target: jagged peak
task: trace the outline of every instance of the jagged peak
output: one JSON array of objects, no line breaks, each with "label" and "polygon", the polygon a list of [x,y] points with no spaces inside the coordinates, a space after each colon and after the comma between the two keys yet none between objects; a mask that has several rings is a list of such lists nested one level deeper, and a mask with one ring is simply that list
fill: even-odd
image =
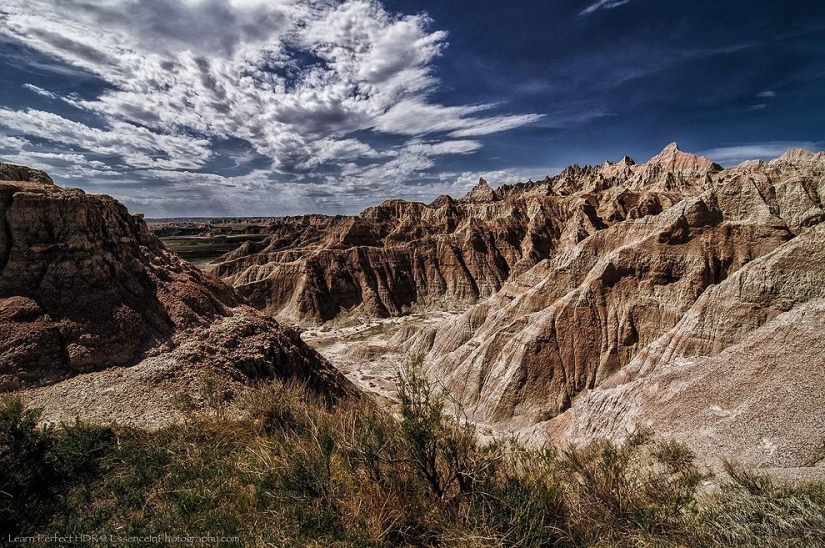
[{"label": "jagged peak", "polygon": [[684,152],[681,150],[676,142],[670,142],[661,152],[650,159],[646,164],[650,166],[657,166],[668,171],[689,171],[710,172],[721,171],[723,168],[706,157]]},{"label": "jagged peak", "polygon": [[676,143],[675,141],[670,143],[662,150],[661,154],[665,154],[666,153],[670,154],[675,153],[682,152],[677,142]]},{"label": "jagged peak", "polygon": [[608,160],[603,163],[601,167],[604,168],[608,167],[623,166],[627,167],[636,165],[636,163],[630,156],[624,155],[622,159],[617,162],[615,162]]},{"label": "jagged peak", "polygon": [[432,208],[437,208],[450,205],[454,203],[454,201],[452,197],[446,194],[443,194],[436,197],[428,206]]},{"label": "jagged peak", "polygon": [[465,196],[461,198],[461,201],[477,202],[494,201],[497,199],[495,192],[484,178],[480,178],[478,182]]},{"label": "jagged peak", "polygon": [[762,160],[756,159],[747,160],[740,163],[736,167],[740,169],[759,169],[765,166],[766,163]]},{"label": "jagged peak", "polygon": [[781,162],[820,162],[825,161],[825,152],[813,152],[806,149],[798,148],[788,150],[775,160]]}]

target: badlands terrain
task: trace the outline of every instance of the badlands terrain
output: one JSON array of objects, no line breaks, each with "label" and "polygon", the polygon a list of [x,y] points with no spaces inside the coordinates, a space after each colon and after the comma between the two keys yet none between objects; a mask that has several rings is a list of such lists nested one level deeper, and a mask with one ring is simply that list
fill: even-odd
[{"label": "badlands terrain", "polygon": [[[328,399],[362,392],[393,401],[398,365],[419,358],[428,377],[451,393],[468,419],[492,433],[513,433],[528,444],[562,444],[600,438],[622,441],[640,426],[684,442],[712,467],[729,457],[752,467],[821,470],[825,460],[825,268],[825,154],[793,150],[770,162],[752,161],[728,169],[671,145],[643,164],[628,158],[595,166],[572,166],[550,178],[494,188],[484,180],[463,197],[438,196],[430,205],[390,199],[355,216],[307,216],[265,219],[144,220],[111,198],[58,187],[44,172],[3,163],[0,173],[0,204],[4,221],[0,235],[0,388],[22,393],[51,420],[79,416],[158,426],[180,419],[171,397],[207,374],[214,376],[229,401],[239,391],[271,378],[300,379]],[[190,252],[199,269],[168,250]]]},{"label": "badlands terrain", "polygon": [[770,162],[753,161],[728,169],[673,145],[641,165],[628,158],[595,166],[574,166],[544,180],[492,188],[484,179],[464,197],[439,196],[430,204],[390,200],[354,216],[253,219],[142,219],[114,199],[59,186],[43,171],[0,163],[0,508],[0,527],[17,535],[98,532],[132,540],[166,531],[224,546],[702,546],[820,546],[825,540],[825,213],[825,154],[794,150]]},{"label": "badlands terrain", "polygon": [[364,390],[393,398],[393,379],[398,362],[421,355],[428,375],[455,396],[470,419],[494,432],[513,432],[533,444],[579,442],[595,438],[624,439],[640,425],[684,441],[712,464],[731,457],[757,467],[805,468],[818,475],[825,459],[825,349],[822,336],[825,331],[825,208],[825,154],[793,150],[770,162],[750,161],[729,169],[670,145],[644,164],[626,158],[596,166],[572,166],[544,180],[492,188],[484,179],[464,197],[439,196],[430,205],[391,199],[354,217],[310,216],[262,220],[218,220],[154,225],[160,236],[202,237],[241,232],[257,237],[205,265],[256,308],[305,329],[303,337]]}]

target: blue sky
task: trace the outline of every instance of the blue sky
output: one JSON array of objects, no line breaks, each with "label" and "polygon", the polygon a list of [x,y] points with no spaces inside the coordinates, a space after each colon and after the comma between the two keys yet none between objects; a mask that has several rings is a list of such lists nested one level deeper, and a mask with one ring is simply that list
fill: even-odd
[{"label": "blue sky", "polygon": [[442,193],[461,195],[482,175],[493,184],[541,178],[573,163],[597,163],[629,154],[642,162],[672,141],[728,166],[750,158],[772,158],[789,148],[823,149],[825,140],[825,6],[822,2],[599,0],[523,0],[516,2],[477,0],[5,0],[0,11],[0,159],[46,169],[59,183],[113,195],[147,216],[280,215],[311,212],[353,213],[392,196],[427,201]]}]

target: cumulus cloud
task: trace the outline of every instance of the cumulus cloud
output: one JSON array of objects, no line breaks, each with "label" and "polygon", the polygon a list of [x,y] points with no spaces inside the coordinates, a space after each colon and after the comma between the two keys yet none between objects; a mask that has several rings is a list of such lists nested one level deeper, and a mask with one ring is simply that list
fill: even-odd
[{"label": "cumulus cloud", "polygon": [[[430,98],[438,83],[433,73],[434,64],[447,45],[447,35],[424,14],[398,15],[390,13],[376,0],[100,0],[96,2],[67,2],[63,0],[7,0],[0,9],[0,32],[69,66],[95,74],[108,85],[94,98],[64,97],[28,83],[24,87],[41,96],[62,99],[81,110],[84,116],[75,120],[54,112],[0,108],[0,125],[18,135],[47,140],[109,157],[111,167],[122,173],[135,170],[207,171],[215,159],[214,142],[232,138],[246,143],[257,156],[268,158],[273,172],[318,181],[324,178],[315,171],[323,167],[339,169],[354,193],[372,187],[367,178],[387,177],[385,184],[433,167],[431,156],[471,153],[481,147],[481,142],[465,139],[508,130],[537,121],[539,114],[500,114],[501,105],[441,105]],[[429,139],[400,148],[390,141],[382,147],[377,139],[364,140],[366,134],[408,136]],[[169,179],[190,185],[192,179],[166,174]]]},{"label": "cumulus cloud", "polygon": [[630,0],[599,0],[594,3],[583,9],[579,14],[580,16],[587,15],[591,14],[599,10],[604,9],[613,9],[626,4],[630,2]]}]

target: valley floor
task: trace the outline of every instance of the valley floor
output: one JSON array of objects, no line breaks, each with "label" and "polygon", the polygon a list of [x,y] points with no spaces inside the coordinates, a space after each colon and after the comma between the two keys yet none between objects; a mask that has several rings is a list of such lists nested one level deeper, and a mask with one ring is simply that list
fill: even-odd
[{"label": "valley floor", "polygon": [[395,379],[400,365],[412,358],[392,343],[393,338],[404,328],[414,329],[427,325],[435,324],[458,315],[458,313],[434,311],[393,318],[353,318],[346,321],[339,321],[335,325],[327,324],[307,329],[302,334],[302,339],[326,358],[363,391],[379,398],[396,399]]}]

